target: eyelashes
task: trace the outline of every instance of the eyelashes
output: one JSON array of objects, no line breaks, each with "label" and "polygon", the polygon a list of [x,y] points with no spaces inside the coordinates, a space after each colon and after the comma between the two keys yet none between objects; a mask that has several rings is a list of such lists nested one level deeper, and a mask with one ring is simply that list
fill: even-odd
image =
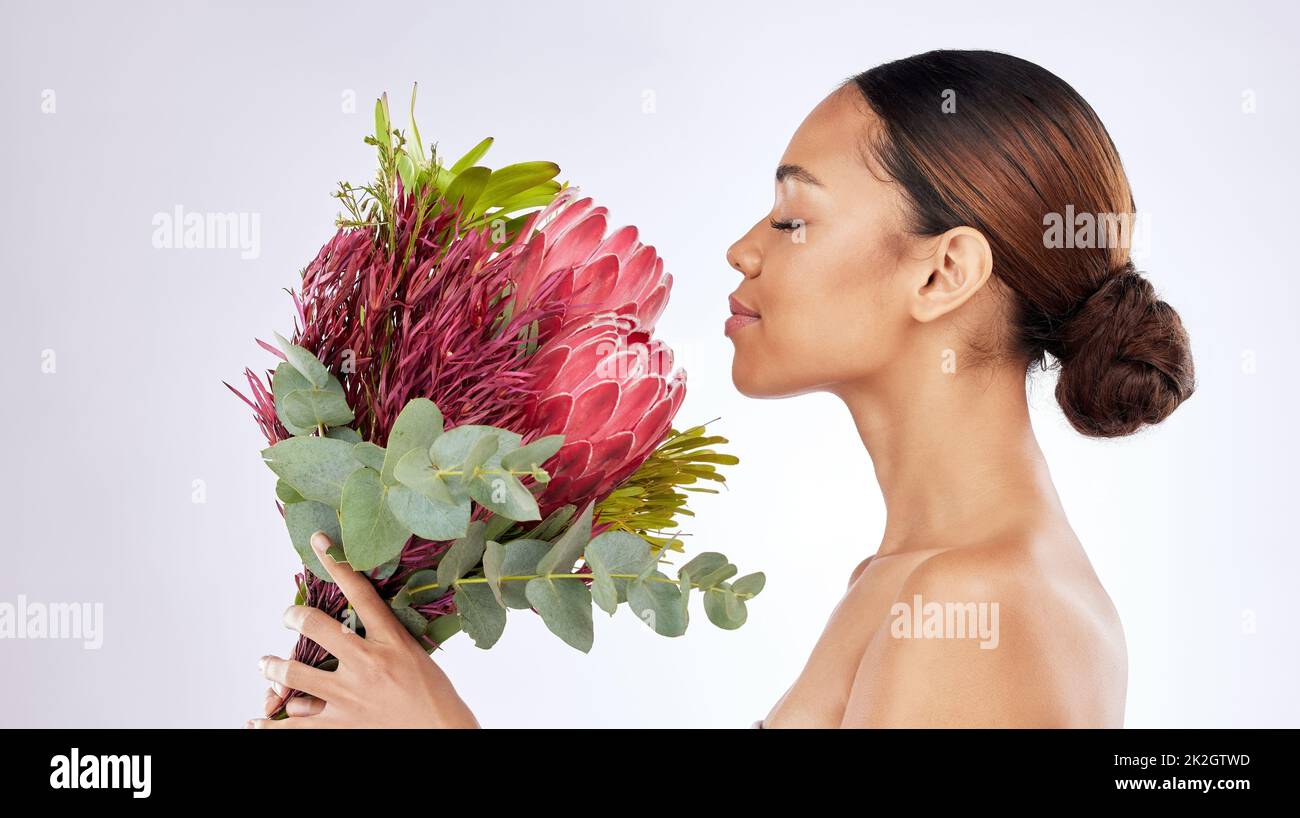
[{"label": "eyelashes", "polygon": [[798,228],[798,227],[802,225],[796,224],[794,220],[780,221],[769,217],[769,225],[776,230],[786,232],[791,232]]}]

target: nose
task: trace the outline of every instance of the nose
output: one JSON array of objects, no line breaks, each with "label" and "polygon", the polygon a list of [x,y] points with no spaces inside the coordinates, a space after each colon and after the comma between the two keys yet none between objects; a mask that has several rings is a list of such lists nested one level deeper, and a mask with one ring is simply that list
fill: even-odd
[{"label": "nose", "polygon": [[748,233],[730,246],[726,254],[729,265],[740,272],[747,278],[754,278],[760,273],[762,258],[756,242],[752,241],[751,234]]}]

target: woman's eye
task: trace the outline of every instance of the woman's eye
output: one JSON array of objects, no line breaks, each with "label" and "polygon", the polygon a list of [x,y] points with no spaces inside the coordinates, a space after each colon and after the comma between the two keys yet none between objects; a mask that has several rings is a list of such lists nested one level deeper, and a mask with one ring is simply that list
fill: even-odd
[{"label": "woman's eye", "polygon": [[793,231],[802,225],[802,220],[795,220],[779,221],[769,217],[769,224],[774,229],[787,232]]}]

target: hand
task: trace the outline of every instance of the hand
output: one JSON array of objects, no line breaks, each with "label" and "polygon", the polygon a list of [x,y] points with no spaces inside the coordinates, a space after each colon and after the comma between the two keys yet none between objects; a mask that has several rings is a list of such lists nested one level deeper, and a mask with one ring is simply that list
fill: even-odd
[{"label": "hand", "polygon": [[[395,616],[365,576],[353,570],[347,562],[336,562],[325,552],[332,546],[326,534],[319,532],[312,537],[312,549],[365,625],[365,638],[320,610],[309,606],[291,606],[284,615],[285,625],[314,641],[338,659],[338,668],[332,672],[269,655],[261,659],[262,673],[283,691],[287,686],[309,695],[291,698],[286,706],[288,717],[278,720],[263,718],[248,721],[246,728],[382,727],[479,728],[477,720],[453,688],[451,681]],[[267,693],[266,716],[276,713],[283,695],[274,688]]]}]

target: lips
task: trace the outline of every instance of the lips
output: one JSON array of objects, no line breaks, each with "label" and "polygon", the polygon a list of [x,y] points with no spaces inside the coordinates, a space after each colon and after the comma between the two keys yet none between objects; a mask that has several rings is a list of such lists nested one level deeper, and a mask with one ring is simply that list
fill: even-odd
[{"label": "lips", "polygon": [[724,328],[725,334],[729,336],[744,327],[757,322],[760,318],[759,313],[736,299],[734,295],[729,295],[729,302],[731,316],[726,320]]}]

